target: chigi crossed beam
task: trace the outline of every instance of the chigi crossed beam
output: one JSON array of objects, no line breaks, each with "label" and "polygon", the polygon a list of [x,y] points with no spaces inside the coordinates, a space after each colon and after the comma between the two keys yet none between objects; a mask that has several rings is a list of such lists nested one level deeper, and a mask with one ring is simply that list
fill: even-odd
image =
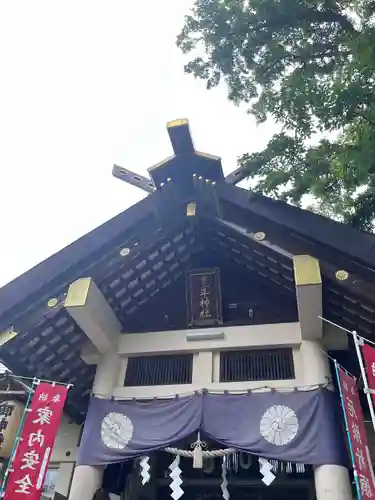
[{"label": "chigi crossed beam", "polygon": [[[175,157],[180,156],[187,156],[196,153],[191,134],[188,119],[179,119],[167,123],[167,129]],[[113,176],[127,183],[139,188],[148,193],[152,193],[157,189],[152,179],[136,173],[130,170],[114,164],[112,172]],[[244,179],[247,175],[242,167],[240,167],[225,177],[225,181],[234,186]],[[156,168],[159,164],[148,169],[149,173]],[[167,159],[160,163],[165,163],[168,159]]]}]

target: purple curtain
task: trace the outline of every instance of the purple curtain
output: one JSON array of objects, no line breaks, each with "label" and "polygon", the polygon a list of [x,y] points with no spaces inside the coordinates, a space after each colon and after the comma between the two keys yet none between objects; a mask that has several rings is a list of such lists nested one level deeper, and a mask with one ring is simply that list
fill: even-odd
[{"label": "purple curtain", "polygon": [[199,429],[205,434],[224,446],[267,458],[314,465],[329,464],[347,465],[347,459],[343,437],[341,433],[341,417],[335,394],[325,389],[308,391],[252,393],[240,395],[226,394],[198,394],[148,402],[137,401],[119,402],[96,398],[91,400],[77,461],[78,464],[93,465],[102,465],[120,462],[145,455],[155,450],[162,449],[189,436]]}]

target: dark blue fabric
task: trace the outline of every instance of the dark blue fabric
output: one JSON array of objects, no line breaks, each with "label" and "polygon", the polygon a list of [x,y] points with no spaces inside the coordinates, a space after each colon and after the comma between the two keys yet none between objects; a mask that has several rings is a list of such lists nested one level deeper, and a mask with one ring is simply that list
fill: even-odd
[{"label": "dark blue fabric", "polygon": [[[252,393],[244,395],[223,395],[207,394],[205,397],[202,426],[208,436],[221,443],[226,447],[230,447],[266,458],[313,465],[334,464],[347,465],[347,458],[341,426],[342,417],[333,391],[323,390],[297,391],[287,394],[279,392],[265,393]],[[266,434],[271,443],[263,437],[261,431]],[[294,423],[298,421],[298,428]],[[288,429],[288,419],[290,424]]]},{"label": "dark blue fabric", "polygon": [[226,394],[198,394],[165,400],[119,402],[96,398],[91,400],[77,461],[78,464],[93,465],[102,465],[122,462],[129,459],[146,455],[152,451],[164,448],[191,435],[199,429],[211,438],[225,446],[270,459],[315,465],[329,464],[348,465],[344,439],[340,429],[342,420],[336,396],[333,392],[323,389],[308,391],[251,393],[242,395]]}]

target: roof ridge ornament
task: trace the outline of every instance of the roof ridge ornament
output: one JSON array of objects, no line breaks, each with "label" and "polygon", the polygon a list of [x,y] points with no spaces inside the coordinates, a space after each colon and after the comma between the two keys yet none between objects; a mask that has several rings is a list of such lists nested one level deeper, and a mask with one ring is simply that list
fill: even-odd
[{"label": "roof ridge ornament", "polygon": [[[173,155],[150,167],[148,170],[150,177],[139,174],[116,164],[113,166],[112,175],[116,178],[141,189],[150,195],[162,187],[167,181],[173,177],[175,178],[175,183],[183,187],[188,187],[192,188],[192,175],[195,174],[199,175],[199,179],[210,179],[214,185],[218,180],[224,182],[234,185],[241,181],[245,176],[243,172],[239,173],[241,168],[236,170],[224,178],[220,157],[210,154],[198,151],[195,148],[190,130],[189,121],[187,118],[173,120],[167,123],[167,130],[173,151]],[[178,174],[176,177],[176,170]]]}]

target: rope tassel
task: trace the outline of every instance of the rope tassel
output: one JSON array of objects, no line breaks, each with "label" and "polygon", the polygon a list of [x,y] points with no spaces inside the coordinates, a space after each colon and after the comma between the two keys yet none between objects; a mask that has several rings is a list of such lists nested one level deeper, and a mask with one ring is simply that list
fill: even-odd
[{"label": "rope tassel", "polygon": [[203,452],[202,447],[200,443],[198,443],[195,447],[193,451],[193,468],[196,469],[202,469],[203,467]]},{"label": "rope tassel", "polygon": [[197,437],[197,441],[191,444],[191,448],[193,449],[192,458],[193,456],[193,468],[196,469],[202,469],[203,467],[203,449],[207,447],[206,443],[201,440],[200,436],[200,432],[198,431]]}]

